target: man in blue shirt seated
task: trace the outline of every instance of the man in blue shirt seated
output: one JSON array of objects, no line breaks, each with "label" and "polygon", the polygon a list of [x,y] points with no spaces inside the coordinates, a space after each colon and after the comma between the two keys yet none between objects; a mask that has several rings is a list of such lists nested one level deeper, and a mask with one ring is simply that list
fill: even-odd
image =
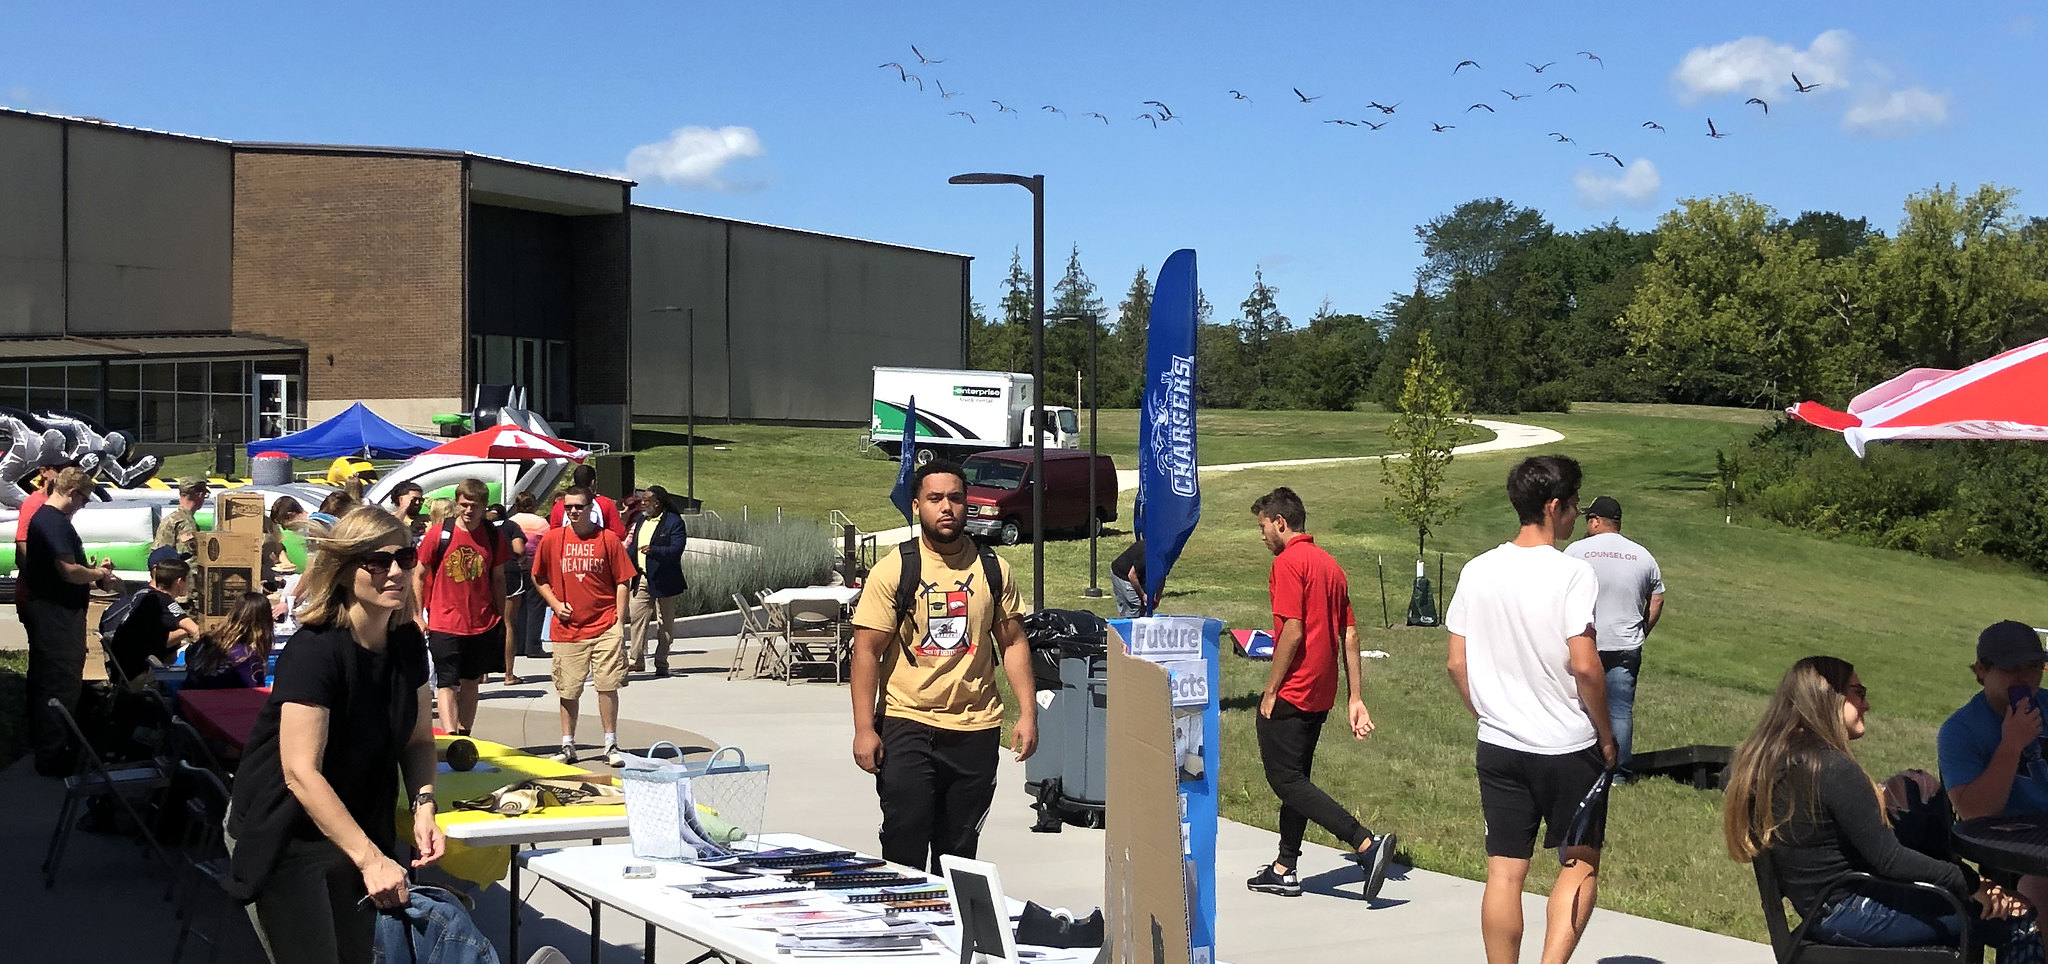
[{"label": "man in blue shirt seated", "polygon": [[[1938,756],[1941,775],[1958,818],[1967,819],[1998,814],[2048,811],[2048,760],[2044,760],[2041,742],[2043,729],[2038,693],[2048,655],[2039,634],[2027,624],[2009,619],[1986,628],[1979,636],[1973,670],[1983,689],[1942,724],[1938,737]],[[2048,878],[2029,876],[2020,879],[2020,894],[2037,907],[2048,907]],[[2014,701],[2011,690],[2023,687],[2027,697]]]}]

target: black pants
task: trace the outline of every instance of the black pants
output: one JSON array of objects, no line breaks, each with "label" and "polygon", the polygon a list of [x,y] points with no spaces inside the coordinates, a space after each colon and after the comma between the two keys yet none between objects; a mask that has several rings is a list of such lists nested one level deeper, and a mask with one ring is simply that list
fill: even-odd
[{"label": "black pants", "polygon": [[1259,717],[1255,725],[1267,781],[1280,801],[1278,864],[1294,870],[1301,853],[1301,842],[1308,822],[1313,821],[1354,849],[1372,835],[1354,816],[1310,780],[1314,754],[1328,711],[1308,713],[1276,696],[1271,718]]},{"label": "black pants", "polygon": [[876,780],[882,814],[881,855],[892,862],[941,874],[939,856],[946,854],[972,858],[976,855],[980,831],[994,797],[1001,727],[970,731],[948,730],[905,719],[883,717],[879,726],[883,754]]},{"label": "black pants", "polygon": [[43,600],[32,600],[21,604],[20,615],[28,636],[29,654],[26,682],[30,744],[39,773],[69,773],[74,763],[69,731],[47,702],[54,697],[68,713],[76,714],[82,690],[82,675],[86,660],[86,611]]}]

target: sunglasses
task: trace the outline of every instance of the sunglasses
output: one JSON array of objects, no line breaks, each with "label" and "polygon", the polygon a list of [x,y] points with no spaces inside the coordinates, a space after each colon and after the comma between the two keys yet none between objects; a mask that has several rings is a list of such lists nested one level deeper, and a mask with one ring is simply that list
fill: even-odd
[{"label": "sunglasses", "polygon": [[586,511],[590,508],[589,504],[584,504],[564,503],[564,512],[579,512]]},{"label": "sunglasses", "polygon": [[395,564],[398,569],[409,571],[417,566],[419,559],[417,548],[408,547],[392,552],[379,551],[364,554],[356,558],[356,563],[365,569],[380,572],[389,572]]}]

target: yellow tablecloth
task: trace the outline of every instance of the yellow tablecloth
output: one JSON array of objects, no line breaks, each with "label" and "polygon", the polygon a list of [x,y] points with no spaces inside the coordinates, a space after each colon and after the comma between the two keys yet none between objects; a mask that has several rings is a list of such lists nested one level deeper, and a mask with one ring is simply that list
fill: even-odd
[{"label": "yellow tablecloth", "polygon": [[[480,765],[471,771],[443,771],[436,777],[437,823],[445,830],[453,824],[505,820],[536,821],[559,817],[588,817],[623,816],[624,806],[543,807],[520,817],[508,817],[481,811],[455,810],[453,802],[473,798],[526,779],[577,776],[588,772],[578,767],[539,757],[505,745],[469,738],[476,745]],[[437,866],[454,877],[484,885],[500,880],[509,870],[510,848],[506,846],[474,847],[449,839],[446,853]],[[397,817],[401,840],[411,838],[411,817],[402,807]],[[455,737],[436,735],[437,749],[443,751]]]}]

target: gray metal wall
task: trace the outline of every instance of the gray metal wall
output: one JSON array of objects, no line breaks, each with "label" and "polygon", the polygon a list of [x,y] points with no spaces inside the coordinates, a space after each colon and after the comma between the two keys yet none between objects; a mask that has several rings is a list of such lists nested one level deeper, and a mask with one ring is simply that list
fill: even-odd
[{"label": "gray metal wall", "polygon": [[0,335],[60,335],[63,329],[63,196],[62,125],[55,121],[0,114]]},{"label": "gray metal wall", "polygon": [[697,414],[700,418],[866,423],[874,365],[960,368],[965,362],[962,319],[967,277],[963,257],[636,207],[633,213],[635,414],[647,418],[681,418],[685,413],[685,334],[680,315],[652,314],[649,309],[671,304],[696,308]]},{"label": "gray metal wall", "polygon": [[74,124],[69,133],[67,186],[70,266],[67,329],[73,334],[229,331],[231,318],[232,156],[227,145]]}]

